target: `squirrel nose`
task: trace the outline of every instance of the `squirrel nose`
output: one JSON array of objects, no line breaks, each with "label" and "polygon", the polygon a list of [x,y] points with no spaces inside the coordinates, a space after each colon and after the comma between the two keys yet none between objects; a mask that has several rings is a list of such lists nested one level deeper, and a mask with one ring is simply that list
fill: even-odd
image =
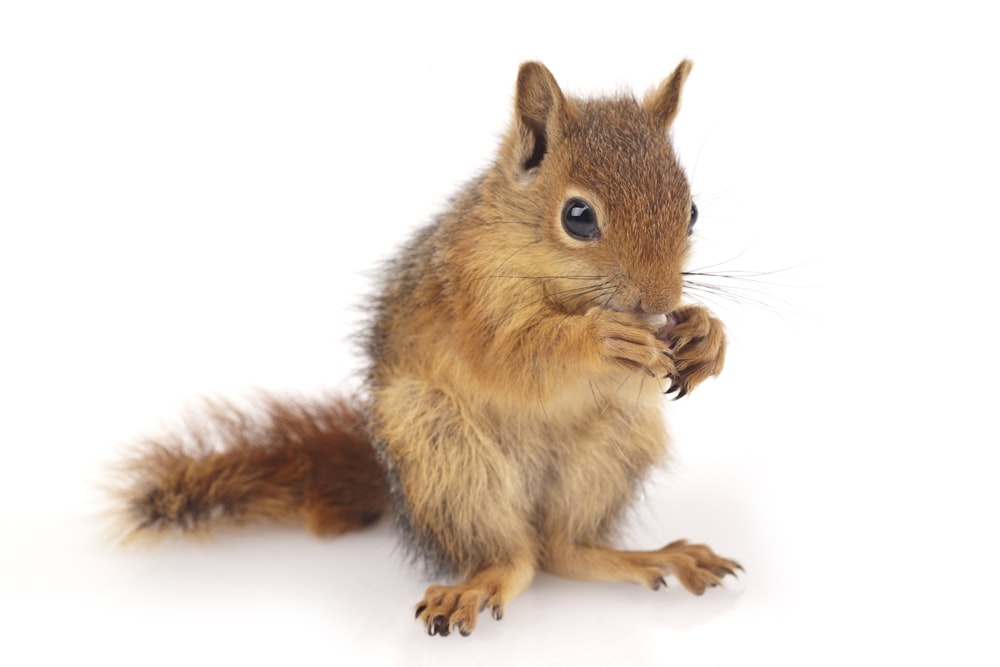
[{"label": "squirrel nose", "polygon": [[655,298],[641,297],[634,310],[636,314],[641,315],[664,314],[670,312],[669,301],[665,296],[660,298]]},{"label": "squirrel nose", "polygon": [[636,314],[666,314],[677,308],[681,297],[681,286],[678,280],[678,284],[659,284],[654,288],[641,290],[635,309]]}]

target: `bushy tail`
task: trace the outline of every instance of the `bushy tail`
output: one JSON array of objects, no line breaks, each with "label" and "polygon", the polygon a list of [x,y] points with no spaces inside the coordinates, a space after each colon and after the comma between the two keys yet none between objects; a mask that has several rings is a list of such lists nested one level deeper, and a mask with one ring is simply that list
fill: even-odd
[{"label": "bushy tail", "polygon": [[337,534],[360,528],[376,520],[388,505],[388,489],[384,474],[371,449],[359,409],[342,399],[308,403],[285,401],[268,397],[261,399],[257,410],[242,410],[228,403],[209,403],[206,415],[181,433],[140,443],[134,456],[123,465],[124,484],[119,493],[124,500],[127,524],[125,537],[156,536],[168,532],[204,533],[219,526],[266,521],[303,522],[316,534]]}]

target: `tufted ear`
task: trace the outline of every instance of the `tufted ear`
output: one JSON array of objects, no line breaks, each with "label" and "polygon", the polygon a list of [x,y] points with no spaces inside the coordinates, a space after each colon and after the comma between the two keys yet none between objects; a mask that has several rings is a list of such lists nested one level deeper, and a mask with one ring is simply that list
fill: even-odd
[{"label": "tufted ear", "polygon": [[646,96],[644,103],[645,108],[651,113],[664,131],[668,131],[678,112],[683,85],[693,65],[691,61],[683,60],[674,71],[657,89]]},{"label": "tufted ear", "polygon": [[515,152],[519,167],[526,172],[540,165],[547,152],[559,135],[559,117],[566,101],[555,79],[545,66],[537,62],[525,62],[520,67],[517,80],[515,103]]}]

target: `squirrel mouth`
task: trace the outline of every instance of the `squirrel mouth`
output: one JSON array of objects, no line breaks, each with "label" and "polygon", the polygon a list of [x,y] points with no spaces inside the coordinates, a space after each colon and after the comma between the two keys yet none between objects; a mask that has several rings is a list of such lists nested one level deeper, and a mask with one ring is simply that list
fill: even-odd
[{"label": "squirrel mouth", "polygon": [[669,333],[677,326],[678,322],[677,318],[671,313],[660,313],[652,314],[644,313],[639,316],[653,326],[657,328],[656,337],[661,340],[666,340]]}]

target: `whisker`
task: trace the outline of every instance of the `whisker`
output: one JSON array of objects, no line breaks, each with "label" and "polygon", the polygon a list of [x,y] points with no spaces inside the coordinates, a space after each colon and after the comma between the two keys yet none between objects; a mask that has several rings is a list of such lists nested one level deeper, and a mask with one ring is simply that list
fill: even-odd
[{"label": "whisker", "polygon": [[493,278],[531,279],[544,280],[566,279],[567,280],[597,280],[605,278],[604,276],[594,275],[595,276],[577,275],[515,275],[499,274],[486,277]]},{"label": "whisker", "polygon": [[794,305],[788,301],[767,291],[751,287],[740,285],[721,285],[709,283],[703,283],[684,280],[685,286],[707,289],[713,289],[719,291],[727,291],[736,292],[742,295],[752,294],[761,295],[782,302],[789,306]]},{"label": "whisker", "polygon": [[[568,314],[576,315],[590,305],[598,301],[607,293],[603,291],[594,297],[587,300],[580,304]],[[612,302],[621,289],[621,285],[616,285],[614,291],[604,299],[601,305],[606,307],[608,303]],[[608,280],[601,287],[607,287],[612,281]]]},{"label": "whisker", "polygon": [[[795,315],[796,311],[792,303],[763,291],[745,288],[740,292],[738,287],[690,283],[685,280],[685,288],[699,298],[706,298],[715,303],[721,303],[714,299],[710,299],[711,296],[718,297],[741,306],[751,305],[762,308],[776,314],[790,313]],[[742,293],[747,291],[761,294],[784,304],[787,308],[772,303],[765,299],[755,297],[749,294]]]},{"label": "whisker", "polygon": [[734,270],[726,273],[720,272],[708,272],[700,270],[681,272],[687,275],[696,275],[717,276],[728,277],[733,276],[737,277],[746,276],[755,276],[772,275],[789,271],[806,265],[806,263],[789,266],[781,269],[766,271]]},{"label": "whisker", "polygon": [[717,307],[725,307],[727,303],[735,304],[742,307],[749,305],[753,305],[764,309],[774,314],[780,314],[780,310],[774,308],[765,303],[753,303],[722,292],[694,291],[688,294],[688,298],[698,302],[703,302],[712,304]]},{"label": "whisker", "polygon": [[[585,296],[589,294],[597,294],[589,302],[600,299],[608,287],[610,280],[597,285],[588,285],[541,295],[539,298],[515,310],[512,314],[518,314],[528,309],[537,307],[544,302],[553,298],[573,298]],[[543,317],[545,313],[539,313],[539,317]]]},{"label": "whisker", "polygon": [[586,300],[574,308],[568,315],[577,315],[586,310],[588,306],[594,303],[599,301],[606,294],[602,291],[595,296],[594,296]]},{"label": "whisker", "polygon": [[786,273],[806,265],[803,263],[779,269],[766,271],[736,270],[724,272],[718,271],[705,271],[699,270],[682,272],[683,277],[693,276],[716,279],[736,280],[746,282],[750,282],[781,287],[805,287],[794,283],[771,280],[764,280],[760,278],[771,277]]},{"label": "whisker", "polygon": [[583,296],[589,293],[607,288],[611,281],[606,281],[600,284],[594,285],[584,286],[553,292],[546,295],[547,297],[578,296]]},{"label": "whisker", "polygon": [[692,271],[698,272],[713,268],[722,266],[738,259],[749,251],[749,246],[736,255],[730,258],[717,263],[711,264],[696,268]]},{"label": "whisker", "polygon": [[708,300],[715,304],[732,304],[762,308],[774,314],[782,315],[791,314],[798,315],[802,314],[792,301],[781,296],[781,290],[789,288],[801,289],[810,286],[795,279],[793,271],[809,264],[809,261],[770,270],[754,270],[730,268],[734,262],[744,256],[751,248],[747,247],[729,259],[681,272],[684,288],[692,297]]}]

